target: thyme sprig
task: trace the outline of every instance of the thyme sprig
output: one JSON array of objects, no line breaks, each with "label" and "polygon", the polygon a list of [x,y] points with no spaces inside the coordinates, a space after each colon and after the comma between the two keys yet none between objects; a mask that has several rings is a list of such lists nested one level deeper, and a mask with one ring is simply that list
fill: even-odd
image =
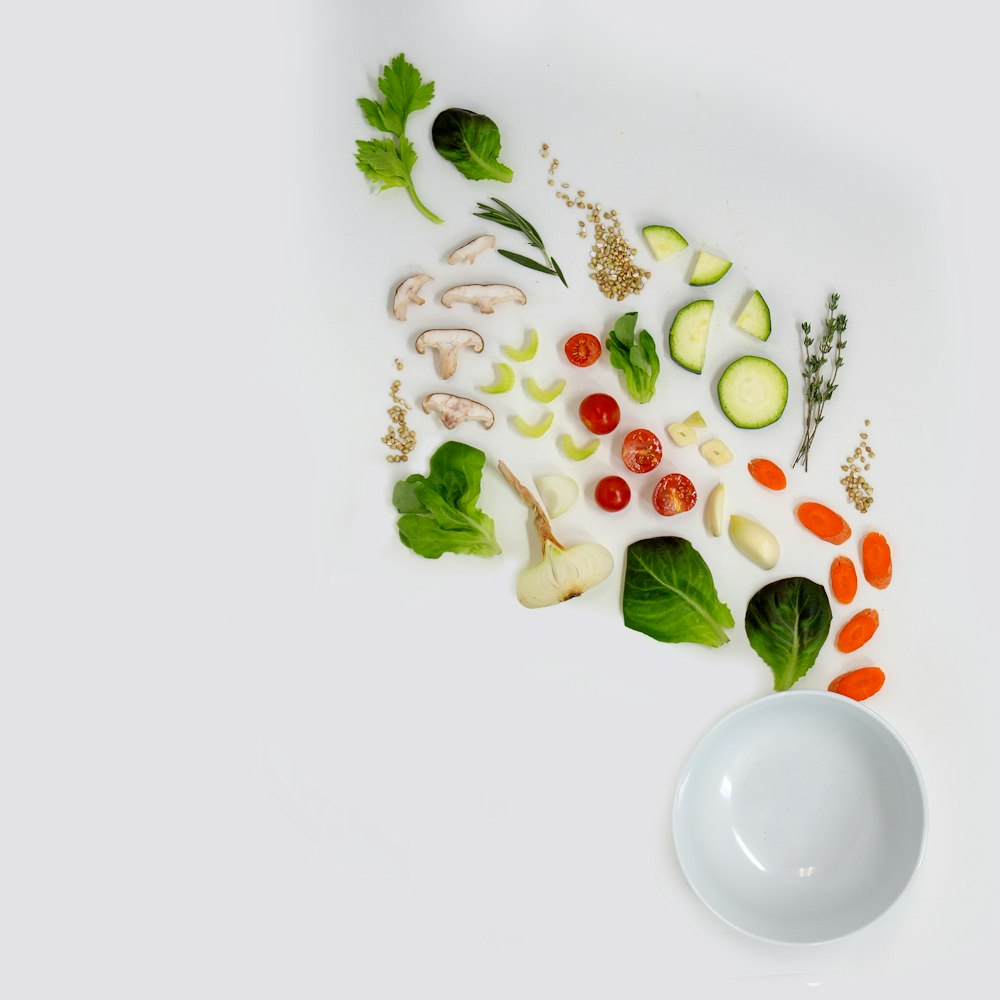
[{"label": "thyme sprig", "polygon": [[476,204],[481,211],[472,213],[477,217],[490,221],[523,234],[531,246],[539,250],[545,258],[546,264],[542,264],[528,257],[503,249],[496,250],[499,254],[525,267],[558,277],[565,287],[569,287],[557,262],[547,252],[540,236],[534,226],[507,204],[494,197],[493,201],[500,209],[481,203]]},{"label": "thyme sprig", "polygon": [[824,329],[818,340],[812,336],[811,324],[803,321],[801,328],[803,340],[804,416],[804,429],[799,448],[792,466],[802,463],[807,472],[809,453],[819,426],[823,419],[825,405],[832,397],[838,386],[837,379],[840,369],[844,364],[843,353],[847,343],[843,335],[848,323],[846,315],[838,311],[840,297],[838,293],[833,293],[828,297]]}]

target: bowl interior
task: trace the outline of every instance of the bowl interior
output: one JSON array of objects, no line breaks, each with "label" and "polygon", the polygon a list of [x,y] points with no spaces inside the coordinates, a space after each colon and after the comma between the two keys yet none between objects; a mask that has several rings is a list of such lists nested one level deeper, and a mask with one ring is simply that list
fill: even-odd
[{"label": "bowl interior", "polygon": [[697,747],[682,776],[674,809],[674,834],[679,861],[693,889],[714,912],[735,927],[757,937],[787,943],[814,943],[838,938],[860,929],[885,912],[901,894],[919,866],[925,838],[926,804],[922,780],[913,757],[894,731],[874,713],[849,699],[823,692],[791,692],[770,696],[741,709],[719,723]]}]

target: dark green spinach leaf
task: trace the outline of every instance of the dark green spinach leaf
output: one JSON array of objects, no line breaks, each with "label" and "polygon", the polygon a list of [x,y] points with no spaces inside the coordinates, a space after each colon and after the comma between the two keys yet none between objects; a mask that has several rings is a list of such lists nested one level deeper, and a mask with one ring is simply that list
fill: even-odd
[{"label": "dark green spinach leaf", "polygon": [[501,143],[499,129],[493,120],[484,115],[463,109],[451,108],[440,113],[435,119],[432,129],[432,141],[439,154],[454,165],[466,177],[473,180],[491,179],[510,183],[514,172],[499,161]]}]

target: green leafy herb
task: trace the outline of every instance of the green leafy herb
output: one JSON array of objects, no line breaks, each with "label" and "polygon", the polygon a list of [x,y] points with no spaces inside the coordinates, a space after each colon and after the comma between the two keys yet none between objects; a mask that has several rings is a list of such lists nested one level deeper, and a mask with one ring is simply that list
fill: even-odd
[{"label": "green leafy herb", "polygon": [[831,607],[824,586],[802,577],[792,577],[770,583],[757,592],[749,602],[745,620],[746,632],[751,646],[773,671],[776,691],[787,690],[812,667],[829,633],[832,617]]},{"label": "green leafy herb", "polygon": [[546,251],[540,236],[534,226],[507,204],[496,198],[491,199],[500,209],[481,203],[476,204],[481,211],[472,213],[477,217],[490,221],[523,234],[531,246],[537,249],[543,254],[546,264],[541,264],[528,257],[502,249],[497,249],[499,254],[525,267],[558,277],[565,287],[569,287],[558,264]]},{"label": "green leafy herb", "polygon": [[838,312],[840,294],[832,293],[828,300],[824,331],[817,344],[812,335],[811,325],[807,322],[802,322],[804,364],[802,373],[804,380],[804,430],[800,445],[792,466],[802,463],[804,468],[808,472],[808,456],[819,425],[823,418],[824,407],[838,387],[835,381],[844,362],[842,354],[847,345],[843,335],[847,325],[847,316]]},{"label": "green leafy herb", "polygon": [[513,171],[499,161],[501,143],[499,129],[493,120],[482,114],[458,108],[451,108],[442,112],[436,117],[432,129],[432,141],[439,154],[454,165],[464,176],[472,180],[492,179],[507,183],[513,179]]},{"label": "green leafy herb", "polygon": [[637,312],[629,312],[620,317],[609,334],[606,344],[612,365],[624,373],[628,392],[638,403],[645,403],[652,399],[660,369],[660,364],[653,338],[646,330],[641,330],[636,341],[635,330],[637,322]]},{"label": "green leafy herb", "polygon": [[449,441],[440,446],[430,459],[429,473],[426,477],[416,474],[396,483],[391,500],[400,514],[397,524],[401,541],[419,555],[429,558],[437,558],[447,551],[489,557],[501,552],[497,543],[492,519],[477,507],[485,458],[483,451],[457,441]]},{"label": "green leafy herb", "polygon": [[627,548],[623,600],[623,616],[626,627],[642,632],[661,642],[690,642],[717,647],[730,641],[725,630],[735,625],[729,606],[720,602],[711,572],[702,557],[687,540],[679,537],[656,537],[635,542]]},{"label": "green leafy herb", "polygon": [[423,204],[416,194],[411,175],[417,156],[412,144],[404,135],[408,117],[412,112],[428,107],[434,95],[434,84],[430,81],[424,83],[418,71],[400,53],[385,66],[377,84],[384,98],[381,102],[361,97],[358,102],[369,125],[376,130],[388,133],[396,139],[357,140],[356,162],[359,168],[370,181],[380,185],[380,191],[395,187],[404,187],[419,211],[432,222],[439,223],[443,221]]}]

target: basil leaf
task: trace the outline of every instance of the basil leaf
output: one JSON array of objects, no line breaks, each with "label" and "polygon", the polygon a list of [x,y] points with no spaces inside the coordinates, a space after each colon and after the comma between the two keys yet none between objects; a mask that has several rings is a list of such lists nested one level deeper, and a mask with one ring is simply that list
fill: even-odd
[{"label": "basil leaf", "polygon": [[745,621],[746,633],[751,646],[771,669],[774,675],[774,691],[786,691],[812,667],[829,633],[832,619],[831,607],[824,586],[802,577],[792,577],[769,583],[756,593],[748,604]]},{"label": "basil leaf", "polygon": [[484,115],[463,109],[451,108],[440,113],[435,120],[432,129],[432,141],[439,154],[454,165],[466,177],[473,180],[489,179],[510,182],[514,172],[498,160],[501,145],[499,128],[491,119]]},{"label": "basil leaf", "polygon": [[734,619],[729,608],[719,600],[711,572],[702,557],[686,539],[669,536],[636,541],[627,548],[622,611],[626,627],[642,632],[661,642],[690,642],[717,647],[730,641],[725,630],[734,626]]},{"label": "basil leaf", "polygon": [[608,336],[606,344],[612,365],[624,374],[628,393],[639,403],[649,402],[654,395],[656,383],[660,370],[660,364],[652,336],[645,330],[641,330],[636,338],[637,312],[625,313],[618,319]]},{"label": "basil leaf", "polygon": [[457,441],[449,441],[439,447],[430,459],[428,476],[414,474],[396,483],[393,492],[393,504],[401,515],[396,522],[401,542],[418,554],[427,558],[439,558],[445,551],[489,557],[502,551],[497,543],[492,519],[477,507],[480,495],[481,477],[486,455],[480,450]]}]

